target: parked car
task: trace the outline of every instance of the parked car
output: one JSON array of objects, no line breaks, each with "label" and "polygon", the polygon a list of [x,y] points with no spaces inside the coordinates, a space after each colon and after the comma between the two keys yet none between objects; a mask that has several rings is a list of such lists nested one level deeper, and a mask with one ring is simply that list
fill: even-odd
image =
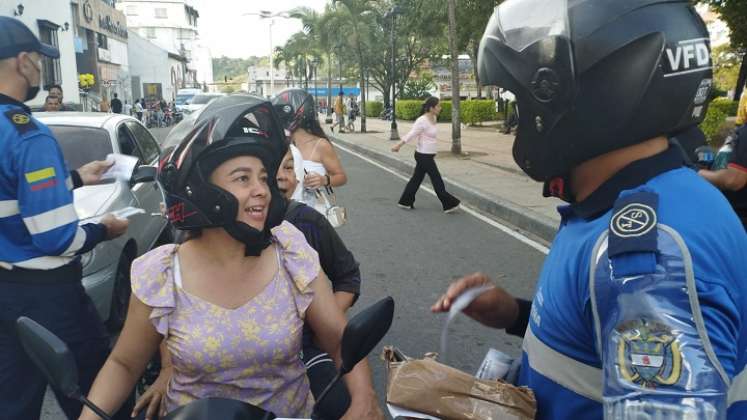
[{"label": "parked car", "polygon": [[[100,185],[80,187],[74,191],[74,204],[79,217],[83,221],[102,216],[107,213],[131,206],[144,209],[145,213],[132,216],[126,234],[114,240],[103,242],[82,257],[83,269],[83,285],[93,301],[100,315],[114,331],[122,327],[127,311],[130,293],[130,265],[133,260],[152,248],[159,239],[166,241],[170,240],[172,233],[165,217],[161,216],[161,206],[163,195],[156,182],[147,182],[135,184],[120,181]],[[34,114],[38,119],[49,127],[59,142],[69,169],[74,169],[94,160],[103,160],[112,152],[138,157],[140,165],[156,165],[160,152],[160,147],[152,135],[137,119],[119,114],[64,112]]]},{"label": "parked car", "polygon": [[201,109],[211,101],[217,98],[226,95],[217,93],[212,93],[208,94],[200,94],[196,95],[190,100],[185,103],[182,107],[182,112],[186,115],[193,113]]},{"label": "parked car", "polygon": [[175,100],[175,104],[176,112],[182,113],[184,105],[191,101],[195,95],[201,94],[203,93],[201,89],[191,88],[184,88],[178,90]]}]

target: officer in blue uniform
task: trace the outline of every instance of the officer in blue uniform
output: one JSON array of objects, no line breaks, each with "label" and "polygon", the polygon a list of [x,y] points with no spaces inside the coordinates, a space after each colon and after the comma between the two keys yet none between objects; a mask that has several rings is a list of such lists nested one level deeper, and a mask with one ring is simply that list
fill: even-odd
[{"label": "officer in blue uniform", "polygon": [[[0,419],[25,420],[38,418],[47,384],[42,374],[25,354],[15,333],[15,320],[21,316],[30,317],[46,327],[68,344],[78,363],[81,390],[86,393],[108,354],[108,335],[81,283],[82,271],[79,255],[89,251],[99,242],[119,236],[127,230],[127,222],[108,215],[100,223],[80,225],[73,204],[72,188],[97,181],[110,164],[100,161],[90,163],[76,171],[68,172],[60,148],[48,128],[32,117],[29,108],[22,103],[33,99],[39,91],[42,56],[59,58],[59,50],[41,43],[23,23],[13,18],[0,16]],[[57,394],[58,403],[69,418],[77,418],[82,408],[79,402]]]},{"label": "officer in blue uniform", "polygon": [[[520,121],[513,150],[515,160],[529,176],[545,183],[545,194],[561,197],[571,204],[560,207],[561,225],[542,269],[533,302],[515,298],[495,285],[465,309],[465,313],[483,323],[524,337],[520,383],[534,389],[538,405],[537,419],[633,419],[650,418],[747,419],[747,236],[724,196],[684,164],[681,152],[666,140],[703,121],[712,85],[709,37],[705,26],[688,1],[656,0],[506,0],[495,10],[479,48],[478,71],[484,84],[503,86],[516,94]],[[448,310],[455,298],[469,287],[493,283],[479,272],[456,281],[433,306],[434,313]]]}]

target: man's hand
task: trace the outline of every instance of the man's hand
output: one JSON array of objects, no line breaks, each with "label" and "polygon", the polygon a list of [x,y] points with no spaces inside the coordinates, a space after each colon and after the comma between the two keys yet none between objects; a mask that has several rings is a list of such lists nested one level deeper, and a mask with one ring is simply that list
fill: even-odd
[{"label": "man's hand", "polygon": [[391,151],[394,152],[399,152],[401,148],[403,143],[400,142],[391,147]]},{"label": "man's hand", "polygon": [[156,415],[160,418],[165,414],[165,405],[163,401],[166,394],[167,386],[174,370],[171,366],[162,368],[157,379],[136,402],[131,417],[135,418],[141,410],[147,407],[145,420],[149,420],[154,419]]},{"label": "man's hand", "polygon": [[486,326],[497,328],[507,328],[514,324],[519,314],[519,307],[514,297],[509,294],[504,290],[494,285],[489,277],[481,273],[475,273],[464,277],[452,283],[448,289],[431,308],[432,313],[449,312],[454,301],[463,293],[469,289],[482,286],[491,286],[491,288],[480,295],[463,310],[465,314]]},{"label": "man's hand", "polygon": [[128,219],[120,219],[111,214],[107,214],[101,219],[100,223],[105,225],[107,229],[107,241],[118,237],[125,233],[128,227],[129,223]]},{"label": "man's hand", "polygon": [[114,163],[114,161],[99,160],[90,162],[80,167],[77,171],[81,178],[83,185],[95,185],[101,181],[101,177]]},{"label": "man's hand", "polygon": [[372,391],[365,397],[359,395],[355,396],[351,396],[352,398],[350,406],[342,418],[342,420],[356,420],[360,419],[367,420],[385,420],[385,417],[378,403],[375,392]]}]

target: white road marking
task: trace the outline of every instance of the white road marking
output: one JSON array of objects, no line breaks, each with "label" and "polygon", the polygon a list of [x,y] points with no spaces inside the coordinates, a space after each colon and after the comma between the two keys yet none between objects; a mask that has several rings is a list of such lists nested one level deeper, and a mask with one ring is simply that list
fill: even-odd
[{"label": "white road marking", "polygon": [[[484,215],[472,208],[462,203],[461,208],[465,213],[469,214],[478,219],[510,236],[538,251],[546,255],[549,253],[549,248],[540,243],[507,226],[500,223]],[[338,148],[395,176],[407,182],[410,179],[397,172],[379,163],[348,148],[343,146],[338,142],[333,145]],[[423,185],[419,188],[426,191],[433,196],[436,196],[435,192],[429,186]]]}]

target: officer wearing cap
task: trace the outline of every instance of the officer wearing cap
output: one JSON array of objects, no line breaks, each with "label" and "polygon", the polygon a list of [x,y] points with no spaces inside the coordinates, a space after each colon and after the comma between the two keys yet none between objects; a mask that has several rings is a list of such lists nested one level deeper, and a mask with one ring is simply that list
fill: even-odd
[{"label": "officer wearing cap", "polygon": [[[507,88],[516,95],[520,121],[512,154],[520,167],[530,176],[545,183],[545,194],[559,196],[571,204],[560,207],[561,225],[542,269],[533,301],[521,300],[495,285],[468,306],[464,313],[485,324],[524,337],[519,384],[529,386],[536,394],[538,419],[747,419],[747,236],[724,196],[684,164],[682,153],[667,140],[700,123],[705,115],[713,82],[707,28],[688,0],[507,0],[496,8],[480,45],[477,64],[481,82]],[[456,281],[433,306],[434,313],[448,310],[456,297],[471,286],[493,284],[485,275],[475,274]]]},{"label": "officer wearing cap", "polygon": [[[107,214],[100,223],[80,224],[73,205],[73,187],[99,182],[102,173],[111,165],[101,161],[92,162],[73,172],[68,172],[60,149],[49,129],[34,118],[24,102],[33,99],[40,90],[42,56],[59,58],[59,50],[43,43],[21,22],[11,17],[0,16],[0,418],[12,420],[38,419],[47,384],[43,375],[26,355],[15,334],[15,320],[21,316],[30,317],[50,330],[68,344],[76,358],[82,392],[86,393],[108,354],[108,337],[94,306],[81,284],[82,270],[79,255],[87,252],[102,241],[117,237],[127,230],[127,222]],[[81,403],[57,394],[58,403],[69,418],[77,418],[82,408]]]}]

